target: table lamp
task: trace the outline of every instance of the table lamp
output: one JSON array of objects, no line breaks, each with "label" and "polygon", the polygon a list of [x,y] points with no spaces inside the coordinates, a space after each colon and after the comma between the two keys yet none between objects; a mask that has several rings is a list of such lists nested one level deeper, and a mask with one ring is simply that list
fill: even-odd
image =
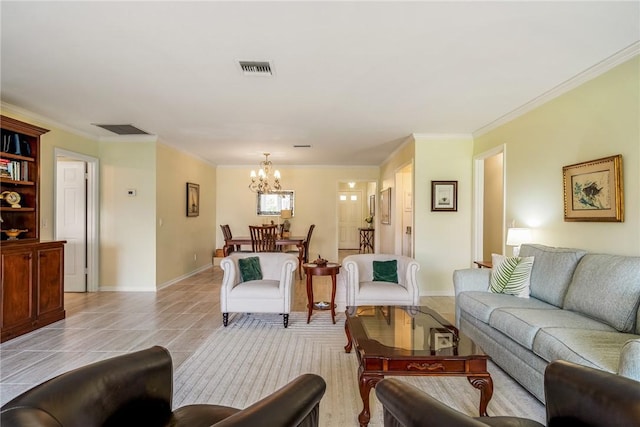
[{"label": "table lamp", "polygon": [[280,216],[283,220],[284,218],[283,226],[282,235],[283,233],[283,238],[289,237],[290,225],[289,219],[292,218],[292,210],[290,209],[282,209],[281,212]]},{"label": "table lamp", "polygon": [[519,253],[521,244],[531,242],[531,230],[528,228],[509,228],[507,234],[506,246],[513,246],[513,256],[519,256]]}]

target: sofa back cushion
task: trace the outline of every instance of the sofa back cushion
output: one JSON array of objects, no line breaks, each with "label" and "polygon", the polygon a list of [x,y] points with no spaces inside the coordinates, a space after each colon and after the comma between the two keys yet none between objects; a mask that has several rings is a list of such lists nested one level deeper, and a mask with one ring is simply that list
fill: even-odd
[{"label": "sofa back cushion", "polygon": [[640,257],[599,254],[587,254],[582,259],[576,269],[565,300],[564,308],[583,313],[590,317],[601,320],[621,332],[630,332],[634,331],[640,299]]},{"label": "sofa back cushion", "polygon": [[562,307],[566,293],[577,265],[580,260],[587,252],[583,250],[564,248],[557,248],[534,244],[522,244],[519,255],[521,257],[534,257],[534,261],[531,273],[530,286],[530,296],[556,306]]}]

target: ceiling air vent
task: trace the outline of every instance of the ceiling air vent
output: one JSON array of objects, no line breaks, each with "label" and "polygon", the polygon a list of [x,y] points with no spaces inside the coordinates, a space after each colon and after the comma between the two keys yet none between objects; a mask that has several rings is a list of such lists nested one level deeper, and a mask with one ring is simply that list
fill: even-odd
[{"label": "ceiling air vent", "polygon": [[94,125],[115,133],[119,135],[150,135],[149,133],[138,128],[130,124],[94,124]]},{"label": "ceiling air vent", "polygon": [[273,75],[271,65],[268,61],[239,61],[240,66],[242,71],[244,75],[265,76],[269,76]]}]

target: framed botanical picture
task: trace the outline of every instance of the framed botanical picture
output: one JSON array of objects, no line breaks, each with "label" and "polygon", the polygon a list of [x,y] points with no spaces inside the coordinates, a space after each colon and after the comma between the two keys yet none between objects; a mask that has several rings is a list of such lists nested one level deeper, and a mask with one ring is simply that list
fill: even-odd
[{"label": "framed botanical picture", "polygon": [[390,201],[391,197],[391,187],[381,191],[380,194],[380,220],[381,224],[391,224],[390,219],[391,209],[391,205]]},{"label": "framed botanical picture", "polygon": [[374,215],[375,217],[375,202],[376,198],[375,195],[370,195],[369,198],[369,216],[373,217]]},{"label": "framed botanical picture", "polygon": [[186,213],[187,217],[194,217],[199,216],[199,184],[191,183],[186,183]]},{"label": "framed botanical picture", "polygon": [[431,197],[431,211],[457,211],[457,181],[431,181],[431,188],[432,192]]},{"label": "framed botanical picture", "polygon": [[617,222],[624,222],[623,188],[622,173],[622,155],[616,155],[608,157],[567,166],[563,167],[564,209],[564,221],[572,221]]}]

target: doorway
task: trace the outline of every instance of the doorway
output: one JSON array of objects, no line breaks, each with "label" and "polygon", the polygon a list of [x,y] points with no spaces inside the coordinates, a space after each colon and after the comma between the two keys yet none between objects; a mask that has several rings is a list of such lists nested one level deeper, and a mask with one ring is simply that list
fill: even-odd
[{"label": "doorway", "polygon": [[364,219],[370,215],[370,196],[375,196],[377,187],[375,182],[360,181],[351,181],[347,182],[339,182],[338,187],[337,201],[338,207],[337,223],[338,237],[338,250],[358,250],[360,246],[360,237],[359,228],[367,226]]},{"label": "doorway", "polygon": [[90,292],[98,290],[98,211],[98,159],[96,158],[57,148],[53,151],[55,157],[54,172],[55,181],[54,186],[55,224],[54,236],[58,240],[66,240],[64,274],[65,292]]},{"label": "doorway", "polygon": [[505,146],[503,145],[479,155],[474,159],[475,174],[474,185],[474,239],[472,256],[474,260],[491,260],[491,253],[504,253],[505,205]]}]

